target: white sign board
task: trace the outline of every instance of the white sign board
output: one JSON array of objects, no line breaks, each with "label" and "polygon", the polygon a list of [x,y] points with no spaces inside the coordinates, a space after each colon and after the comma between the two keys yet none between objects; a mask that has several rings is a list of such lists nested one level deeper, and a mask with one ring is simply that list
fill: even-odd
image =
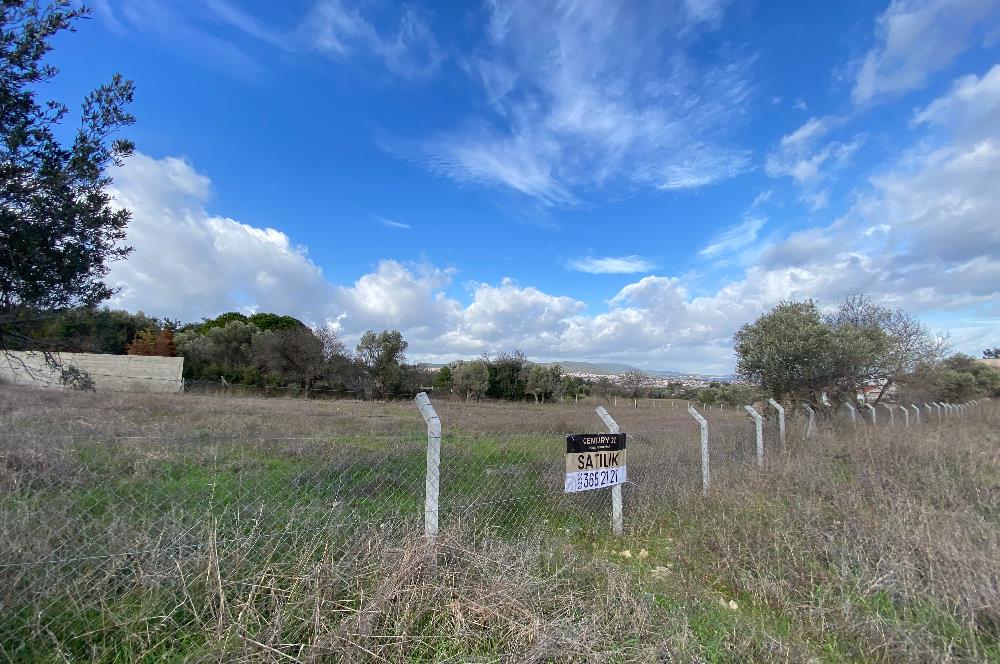
[{"label": "white sign board", "polygon": [[591,490],[622,484],[627,481],[626,453],[626,433],[601,433],[599,434],[580,434],[567,436],[565,492],[570,493]]}]

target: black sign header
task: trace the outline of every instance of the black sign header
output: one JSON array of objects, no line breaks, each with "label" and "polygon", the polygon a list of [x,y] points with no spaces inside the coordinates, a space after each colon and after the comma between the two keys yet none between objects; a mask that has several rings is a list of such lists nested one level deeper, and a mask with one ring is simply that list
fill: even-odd
[{"label": "black sign header", "polygon": [[578,434],[566,436],[567,448],[567,454],[577,454],[590,452],[617,451],[626,449],[626,433],[598,433],[596,434]]}]

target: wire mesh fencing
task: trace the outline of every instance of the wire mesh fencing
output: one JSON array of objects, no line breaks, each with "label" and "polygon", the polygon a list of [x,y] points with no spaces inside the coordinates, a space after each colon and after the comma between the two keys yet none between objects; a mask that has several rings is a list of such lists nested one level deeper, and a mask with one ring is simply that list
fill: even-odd
[{"label": "wire mesh fencing", "polygon": [[[92,659],[96,649],[144,630],[147,643],[174,643],[238,617],[237,625],[266,629],[280,618],[285,629],[316,629],[318,606],[306,600],[325,588],[324,616],[354,615],[364,593],[357,579],[378,577],[384,559],[372,551],[423,534],[428,504],[428,439],[425,422],[411,403],[229,401],[212,397],[170,397],[171,401],[105,401],[97,411],[90,397],[20,395],[0,408],[0,585],[0,649],[9,660],[30,660],[54,647],[71,659]],[[510,542],[610,533],[611,491],[604,489],[569,494],[564,491],[566,435],[607,431],[592,404],[519,404],[443,401],[433,404],[442,423],[436,509],[442,530],[457,530],[478,541]],[[699,425],[684,408],[656,406],[608,409],[628,439],[628,483],[622,488],[626,528],[643,522],[668,500],[699,499],[705,478]],[[759,443],[767,460],[784,451],[775,412],[763,410],[762,440],[746,410],[706,410],[712,491],[723,491],[736,476],[757,472]],[[807,419],[796,413],[786,420],[786,439],[802,440]]]}]

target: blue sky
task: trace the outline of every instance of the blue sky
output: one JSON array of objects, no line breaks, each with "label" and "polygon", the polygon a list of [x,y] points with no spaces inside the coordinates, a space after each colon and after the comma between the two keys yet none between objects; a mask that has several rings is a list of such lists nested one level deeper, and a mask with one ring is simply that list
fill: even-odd
[{"label": "blue sky", "polygon": [[816,298],[824,307],[857,290],[917,314],[960,350],[977,354],[1000,336],[1000,0],[910,0],[825,3],[682,0],[644,3],[562,2],[409,3],[302,0],[295,2],[96,0],[93,18],[59,39],[51,60],[62,69],[51,96],[73,100],[117,70],[136,82],[136,156],[114,175],[116,196],[134,212],[129,241],[137,250],[110,275],[122,289],[112,305],[190,320],[232,309],[288,312],[316,325],[335,325],[349,342],[369,328],[401,328],[413,359],[437,361],[520,347],[533,359],[621,360],[650,368],[726,372],[732,368],[732,332],[783,299]]}]

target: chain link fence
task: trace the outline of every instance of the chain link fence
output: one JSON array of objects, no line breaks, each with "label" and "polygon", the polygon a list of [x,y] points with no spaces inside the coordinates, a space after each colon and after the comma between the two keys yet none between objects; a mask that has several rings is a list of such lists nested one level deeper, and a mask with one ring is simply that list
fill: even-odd
[{"label": "chain link fence", "polygon": [[[200,410],[180,420],[152,400],[138,412],[121,397],[99,412],[82,396],[54,397],[23,393],[6,399],[0,422],[0,652],[12,661],[30,661],[41,653],[62,652],[67,659],[107,658],[115,643],[138,630],[165,647],[190,638],[195,652],[205,627],[238,613],[241,625],[264,629],[280,617],[284,629],[336,618],[339,605],[347,615],[364,600],[357,579],[378,577],[385,563],[381,546],[421,535],[424,525],[427,448],[426,426],[413,404],[330,403],[250,404],[198,396]],[[440,401],[434,404],[443,426],[438,503],[440,526],[483,542],[516,542],[558,537],[606,536],[610,530],[610,490],[563,493],[567,434],[606,432],[592,404],[516,404]],[[664,501],[701,498],[702,462],[698,424],[682,407],[620,407],[610,412],[628,438],[628,483],[623,489],[626,529],[651,516]],[[725,491],[728,477],[758,471],[756,432],[747,412],[731,409],[707,411],[712,491]],[[785,452],[773,409],[762,409],[765,461]],[[788,440],[804,438],[805,417],[797,413],[786,422]],[[324,583],[334,598],[320,607],[296,600],[313,596]]]}]

